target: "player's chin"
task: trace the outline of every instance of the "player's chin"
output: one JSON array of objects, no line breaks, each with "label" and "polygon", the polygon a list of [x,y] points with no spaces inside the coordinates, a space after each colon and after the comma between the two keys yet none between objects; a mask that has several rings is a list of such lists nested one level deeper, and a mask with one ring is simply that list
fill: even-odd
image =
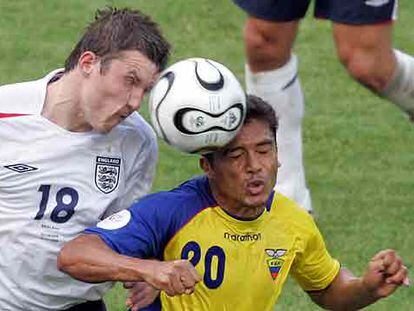
[{"label": "player's chin", "polygon": [[268,191],[262,191],[264,192],[257,193],[253,195],[251,194],[246,194],[246,195],[244,199],[246,206],[255,207],[262,207],[266,206],[267,203],[270,195],[270,192]]},{"label": "player's chin", "polygon": [[264,194],[257,195],[257,194],[255,195],[247,195],[245,198],[245,204],[246,206],[255,207],[261,207],[266,205],[268,199],[268,195]]}]

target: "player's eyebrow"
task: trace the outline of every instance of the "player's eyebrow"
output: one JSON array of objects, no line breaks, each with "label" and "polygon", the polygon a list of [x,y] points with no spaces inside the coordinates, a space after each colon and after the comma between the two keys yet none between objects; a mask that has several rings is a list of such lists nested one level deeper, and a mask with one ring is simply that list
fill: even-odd
[{"label": "player's eyebrow", "polygon": [[[225,156],[232,152],[234,152],[239,150],[243,150],[246,149],[242,146],[235,146],[233,147],[229,147],[221,151],[221,154]],[[259,146],[272,145],[274,142],[274,140],[270,138],[267,138],[255,145],[261,147]]]},{"label": "player's eyebrow", "polygon": [[258,143],[257,146],[268,145],[270,144],[271,146],[274,142],[274,140],[269,138],[270,139],[263,140],[263,141]]},{"label": "player's eyebrow", "polygon": [[227,154],[228,153],[239,150],[240,149],[244,149],[244,148],[240,146],[236,146],[231,148],[229,148],[222,151]]},{"label": "player's eyebrow", "polygon": [[230,147],[225,149],[220,152],[221,156],[226,156],[231,153],[234,152],[239,151],[237,150],[242,150],[243,152],[244,148],[241,146],[233,146],[235,147]]}]

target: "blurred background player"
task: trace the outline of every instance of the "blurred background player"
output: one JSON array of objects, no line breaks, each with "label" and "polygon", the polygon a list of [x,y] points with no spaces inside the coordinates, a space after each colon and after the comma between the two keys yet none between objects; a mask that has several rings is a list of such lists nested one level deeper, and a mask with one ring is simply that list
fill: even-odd
[{"label": "blurred background player", "polygon": [[[299,25],[299,21],[306,13],[311,0],[266,0],[262,1],[246,0],[233,0],[236,4],[249,14],[244,29],[244,38],[247,62],[246,67],[246,81],[247,91],[260,96],[271,104],[279,116],[278,149],[281,166],[279,172],[277,190],[291,198],[308,211],[312,211],[310,195],[306,185],[302,155],[302,139],[301,128],[304,111],[304,99],[298,77],[298,61],[296,56],[292,54],[292,49]],[[315,16],[330,19],[333,23],[333,33],[339,58],[352,77],[378,95],[388,99],[408,114],[410,119],[414,121],[414,58],[392,48],[392,23],[396,18],[398,0],[353,0],[349,1],[333,0],[315,0]]]},{"label": "blurred background player", "polygon": [[169,44],[163,37],[157,24],[137,10],[108,8],[97,11],[95,19],[89,26],[65,62],[65,68],[56,70],[39,80],[2,86],[0,90],[0,139],[2,149],[0,155],[0,271],[0,310],[84,310],[90,311],[105,310],[101,297],[110,288],[112,284],[89,284],[77,281],[58,271],[56,265],[57,255],[64,242],[73,238],[87,227],[95,224],[102,218],[127,207],[135,200],[149,191],[153,180],[157,156],[157,142],[153,130],[136,111],[161,70],[166,66],[170,48]]},{"label": "blurred background player", "polygon": [[[146,310],[178,310],[273,310],[289,272],[319,306],[341,310],[356,310],[391,294],[402,284],[408,284],[407,269],[394,251],[388,250],[380,252],[371,259],[362,278],[355,277],[328,254],[322,237],[311,216],[292,201],[273,190],[277,175],[278,163],[276,143],[277,122],[273,109],[258,97],[248,96],[245,122],[234,139],[226,146],[201,158],[199,162],[206,175],[189,180],[173,190],[156,193],[143,198],[128,209],[104,220],[64,246],[58,260],[60,269],[83,281],[95,282],[108,281],[136,281],[147,279],[154,288],[161,290],[160,298]],[[202,277],[202,281],[195,286],[196,280],[193,274],[161,284],[143,276],[146,262],[153,262],[152,258],[169,262],[181,259],[188,259]],[[186,288],[195,292],[190,295],[169,296],[184,292]]]}]

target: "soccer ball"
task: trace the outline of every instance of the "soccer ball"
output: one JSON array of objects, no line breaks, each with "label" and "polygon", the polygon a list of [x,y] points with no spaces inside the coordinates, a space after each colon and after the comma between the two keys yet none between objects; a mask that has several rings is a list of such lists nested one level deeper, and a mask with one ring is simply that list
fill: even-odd
[{"label": "soccer ball", "polygon": [[205,153],[225,145],[236,135],[244,120],[246,108],[246,96],[244,90],[235,76],[227,67],[215,61],[204,58],[190,58],[175,63],[162,72],[150,94],[149,102],[151,121],[158,136],[171,145],[186,153]]}]

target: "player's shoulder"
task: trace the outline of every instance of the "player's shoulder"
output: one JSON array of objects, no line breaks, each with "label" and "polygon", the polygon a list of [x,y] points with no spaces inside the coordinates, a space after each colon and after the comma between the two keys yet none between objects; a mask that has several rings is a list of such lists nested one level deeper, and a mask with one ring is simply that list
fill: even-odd
[{"label": "player's shoulder", "polygon": [[7,84],[0,86],[0,113],[21,114],[39,114],[42,108],[46,94],[46,87],[49,80],[62,69],[58,69],[51,72],[40,79],[29,81],[10,84]]},{"label": "player's shoulder", "polygon": [[149,143],[156,143],[156,136],[155,132],[148,122],[137,112],[133,112],[131,115],[118,125],[118,129],[123,133],[127,133],[131,139],[138,139],[144,142]]},{"label": "player's shoulder", "polygon": [[134,132],[143,134],[147,136],[155,137],[155,133],[150,124],[146,121],[144,117],[137,112],[135,111],[122,122],[121,124],[125,129],[126,130],[134,131]]},{"label": "player's shoulder", "polygon": [[147,217],[156,217],[162,219],[168,218],[171,220],[184,222],[193,217],[198,213],[208,207],[215,205],[214,200],[210,192],[208,182],[206,176],[202,176],[188,180],[172,190],[159,192],[145,196],[131,206],[131,210]]},{"label": "player's shoulder", "polygon": [[272,215],[277,218],[283,220],[283,222],[288,224],[293,228],[306,230],[306,228],[312,231],[315,225],[312,217],[305,209],[301,207],[295,202],[289,198],[279,193],[275,193],[273,199],[271,206],[271,211]]},{"label": "player's shoulder", "polygon": [[304,209],[299,206],[296,202],[281,193],[275,192],[274,193],[272,204],[272,208],[274,207],[279,210],[283,210],[281,211],[286,212],[297,214],[297,213],[303,215],[308,214]]}]

